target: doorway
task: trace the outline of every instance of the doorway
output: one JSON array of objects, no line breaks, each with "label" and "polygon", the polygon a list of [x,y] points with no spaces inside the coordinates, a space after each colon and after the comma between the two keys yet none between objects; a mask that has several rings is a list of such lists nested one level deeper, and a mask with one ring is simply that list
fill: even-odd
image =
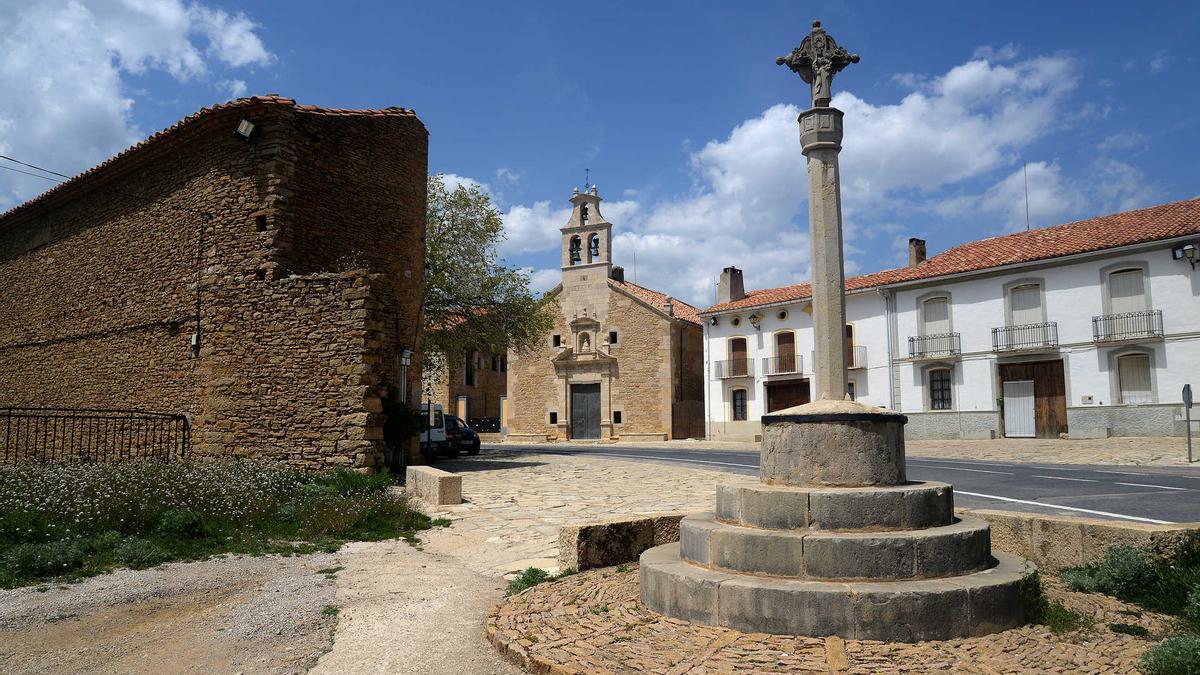
[{"label": "doorway", "polygon": [[810,388],[808,380],[800,380],[798,381],[766,384],[767,411],[768,413],[804,404],[810,402]]},{"label": "doorway", "polygon": [[570,439],[600,439],[600,410],[601,398],[600,383],[592,384],[572,384],[570,391]]},{"label": "doorway", "polygon": [[[1056,438],[1068,431],[1066,412],[1065,377],[1063,361],[1061,360],[1000,364],[998,370],[1004,401],[1004,435],[1010,437]],[[1013,388],[1012,393],[1017,397],[1010,402],[1015,408],[1013,422],[1017,427],[1010,426],[1009,414],[1010,400],[1010,383],[1026,383]],[[1032,431],[1028,428],[1031,420]]]}]

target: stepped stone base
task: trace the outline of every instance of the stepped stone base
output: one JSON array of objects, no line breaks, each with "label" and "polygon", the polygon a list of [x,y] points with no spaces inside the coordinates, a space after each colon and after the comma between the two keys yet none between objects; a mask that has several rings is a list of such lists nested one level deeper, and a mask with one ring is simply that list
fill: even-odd
[{"label": "stepped stone base", "polygon": [[843,582],[765,577],[705,568],[681,560],[678,544],[668,544],[648,550],[641,555],[640,576],[642,600],[650,609],[679,619],[751,632],[910,642],[985,635],[1020,625],[1025,619],[1020,597],[1021,579],[1031,568],[1022,558],[998,553],[994,567],[955,577],[919,580]]}]

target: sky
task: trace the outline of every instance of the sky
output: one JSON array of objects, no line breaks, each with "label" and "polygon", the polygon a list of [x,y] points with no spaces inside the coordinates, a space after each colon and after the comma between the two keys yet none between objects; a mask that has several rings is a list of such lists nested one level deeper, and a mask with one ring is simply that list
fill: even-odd
[{"label": "sky", "polygon": [[[503,214],[507,238],[500,248],[506,263],[529,270],[534,290],[547,290],[559,281],[559,230],[567,221],[571,191],[589,175],[604,199],[600,212],[614,224],[613,258],[632,280],[703,307],[713,303],[716,277],[726,265],[744,269],[747,289],[804,282],[809,270],[805,160],[800,152],[796,117],[809,100],[808,86],[774,59],[797,46],[817,17],[840,44],[863,58],[834,78],[834,106],[846,111],[841,171],[847,273],[864,273],[905,264],[908,237],[925,238],[931,256],[956,244],[1026,228],[1026,175],[1029,223],[1038,227],[1200,195],[1200,40],[1200,3],[1128,2],[653,2],[233,2],[210,0],[0,0],[0,154],[72,175],[205,106],[240,96],[278,92],[302,103],[344,108],[413,107],[430,131],[430,171],[486,190]],[[0,210],[10,208],[53,184],[9,170],[0,170]]]}]

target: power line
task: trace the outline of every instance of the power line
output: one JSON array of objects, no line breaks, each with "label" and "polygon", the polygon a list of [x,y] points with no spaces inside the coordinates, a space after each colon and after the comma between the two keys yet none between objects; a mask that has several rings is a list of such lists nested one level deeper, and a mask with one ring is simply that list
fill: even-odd
[{"label": "power line", "polygon": [[18,173],[39,178],[58,183],[62,183],[63,181],[52,177],[21,170],[16,168],[0,164],[0,168],[6,169]]},{"label": "power line", "polygon": [[21,165],[61,177],[65,179],[70,179],[71,176],[54,171],[10,157],[4,155],[0,155],[0,159],[3,159],[14,162]]}]

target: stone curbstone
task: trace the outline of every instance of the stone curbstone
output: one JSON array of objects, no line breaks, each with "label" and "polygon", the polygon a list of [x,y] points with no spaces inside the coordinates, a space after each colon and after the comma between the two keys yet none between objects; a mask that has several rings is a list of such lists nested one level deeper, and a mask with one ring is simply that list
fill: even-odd
[{"label": "stone curbstone", "polygon": [[416,498],[432,506],[462,504],[462,476],[450,473],[433,467],[420,465],[406,467],[406,486],[405,491],[408,496]]},{"label": "stone curbstone", "polygon": [[636,561],[641,553],[655,546],[680,540],[680,521],[688,514],[680,513],[656,513],[626,518],[616,518],[562,526],[558,535],[558,562],[561,569],[574,569],[579,571],[622,564]]}]

